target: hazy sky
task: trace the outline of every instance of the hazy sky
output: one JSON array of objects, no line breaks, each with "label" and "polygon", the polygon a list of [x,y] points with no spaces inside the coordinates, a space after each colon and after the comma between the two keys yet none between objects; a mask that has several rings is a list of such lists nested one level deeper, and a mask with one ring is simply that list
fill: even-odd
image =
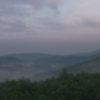
[{"label": "hazy sky", "polygon": [[86,52],[100,49],[100,0],[0,0],[0,55],[4,54],[13,53],[37,52],[42,53],[62,54],[66,54],[82,52]]}]

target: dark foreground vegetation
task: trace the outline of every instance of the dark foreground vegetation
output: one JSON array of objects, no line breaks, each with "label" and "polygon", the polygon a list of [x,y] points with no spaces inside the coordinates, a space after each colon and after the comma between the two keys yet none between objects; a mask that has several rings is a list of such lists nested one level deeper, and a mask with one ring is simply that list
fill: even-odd
[{"label": "dark foreground vegetation", "polygon": [[100,74],[94,73],[96,74],[83,73],[75,75],[65,73],[67,72],[65,71],[64,71],[60,74],[59,78],[55,78],[49,79],[45,81],[36,82],[32,82],[26,79],[22,79],[17,81],[13,80],[14,81],[8,81],[1,83],[0,84],[0,100],[100,100]]}]

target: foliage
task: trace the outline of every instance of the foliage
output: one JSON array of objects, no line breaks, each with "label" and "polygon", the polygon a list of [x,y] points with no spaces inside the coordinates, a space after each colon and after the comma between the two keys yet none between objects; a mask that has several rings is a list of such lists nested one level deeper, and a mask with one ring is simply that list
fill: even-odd
[{"label": "foliage", "polygon": [[[65,72],[61,74],[62,76],[57,77],[59,78],[54,78],[46,80],[47,81],[34,82],[28,81],[30,80],[23,79],[16,81],[17,80],[8,81],[1,83],[0,84],[0,100],[100,100],[100,74],[94,73],[96,74],[83,73],[75,75],[69,74],[68,73],[66,74],[66,71],[63,71]],[[66,78],[65,74],[66,76],[67,74],[67,78]],[[64,79],[61,78],[65,77],[64,78]]]}]

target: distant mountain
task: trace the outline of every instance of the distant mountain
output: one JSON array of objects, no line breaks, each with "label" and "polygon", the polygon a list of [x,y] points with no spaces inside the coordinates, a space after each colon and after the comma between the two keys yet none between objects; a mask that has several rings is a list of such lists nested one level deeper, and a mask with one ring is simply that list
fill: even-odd
[{"label": "distant mountain", "polygon": [[86,72],[93,73],[97,73],[95,72],[100,73],[100,57],[99,57],[97,58],[96,58],[92,60],[79,64],[73,65],[75,66],[70,66],[68,69],[69,72],[76,73]]},{"label": "distant mountain", "polygon": [[[95,53],[94,52],[92,53],[83,54],[73,55],[68,55],[64,56],[58,55],[40,54],[14,54],[3,56],[0,57],[0,81],[7,80],[18,79],[22,77],[29,78],[35,81],[40,80],[42,80],[50,77],[57,76],[60,71],[64,68],[70,69],[70,71],[75,72],[75,69],[77,73],[78,67],[76,68],[74,65],[77,65],[81,63],[87,62],[94,59],[98,57],[100,57],[100,53],[99,52]],[[71,67],[69,67],[70,65]],[[74,67],[72,67],[73,65]]]}]

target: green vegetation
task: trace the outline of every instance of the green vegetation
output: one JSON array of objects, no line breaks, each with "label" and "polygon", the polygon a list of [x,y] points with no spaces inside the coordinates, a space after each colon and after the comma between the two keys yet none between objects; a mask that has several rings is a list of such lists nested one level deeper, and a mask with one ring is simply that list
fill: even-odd
[{"label": "green vegetation", "polygon": [[83,73],[74,75],[72,74],[68,74],[66,70],[63,70],[63,71],[59,76],[58,78],[52,78],[45,81],[36,82],[32,82],[26,79],[22,79],[17,81],[16,80],[3,82],[4,83],[0,83],[0,100],[100,100],[100,74],[94,73],[95,74]]}]

